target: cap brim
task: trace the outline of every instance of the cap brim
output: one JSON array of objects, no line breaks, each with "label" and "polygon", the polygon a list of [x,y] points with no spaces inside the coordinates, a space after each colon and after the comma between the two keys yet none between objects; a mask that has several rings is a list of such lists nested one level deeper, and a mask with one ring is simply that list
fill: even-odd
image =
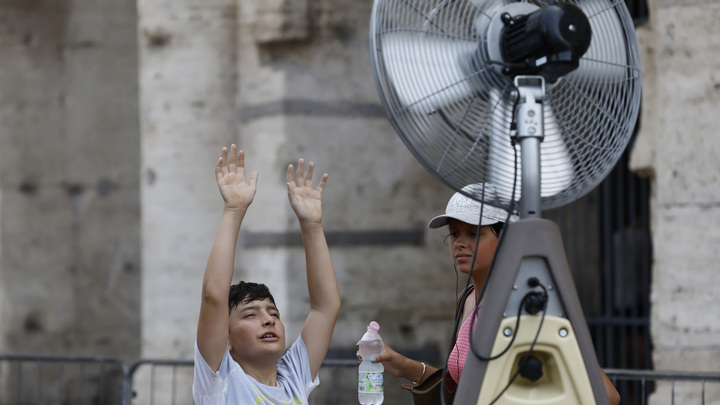
[{"label": "cap brim", "polygon": [[441,216],[437,216],[431,220],[428,224],[428,228],[433,229],[439,228],[448,224],[449,222],[449,216],[447,215],[439,215]]},{"label": "cap brim", "polygon": [[[428,228],[433,229],[439,228],[449,224],[449,219],[455,219],[465,223],[477,225],[479,218],[474,215],[445,214],[434,217],[428,224]],[[511,223],[515,222],[519,219],[517,215],[511,215],[509,219],[504,211],[497,211],[501,209],[493,207],[486,207],[488,214],[493,213],[494,215],[483,216],[482,220],[480,224],[482,226],[490,225],[501,222],[507,222]]]},{"label": "cap brim", "polygon": [[[477,225],[478,218],[470,218],[466,216],[456,215],[444,214],[434,218],[429,222],[428,227],[431,229],[435,229],[449,224],[449,219],[455,219],[462,222],[470,224]],[[492,218],[483,217],[480,226],[491,225],[500,222],[504,222],[504,219],[500,220]]]}]

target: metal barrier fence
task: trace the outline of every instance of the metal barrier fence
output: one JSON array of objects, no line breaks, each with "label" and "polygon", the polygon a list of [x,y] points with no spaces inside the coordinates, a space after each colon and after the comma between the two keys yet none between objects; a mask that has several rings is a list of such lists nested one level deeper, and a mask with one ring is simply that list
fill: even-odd
[{"label": "metal barrier fence", "polygon": [[[622,404],[637,404],[642,405],[650,403],[654,405],[666,404],[675,405],[697,404],[701,405],[720,404],[720,373],[675,372],[665,371],[604,369],[606,373],[623,397]],[[623,389],[630,387],[632,395],[623,394]]]},{"label": "metal barrier fence", "polygon": [[[84,405],[147,405],[192,405],[192,388],[193,362],[189,360],[140,360],[128,366],[119,359],[108,357],[13,355],[0,355],[0,405]],[[642,370],[606,369],[606,373],[621,393],[623,405],[677,405],[694,404],[703,405],[720,404],[720,373],[667,372]],[[356,372],[357,362],[353,360],[329,359],[324,362],[320,372],[321,384],[310,397],[312,404],[356,404]],[[386,377],[386,403],[396,405],[413,404],[410,395],[398,386],[402,381],[391,376]]]},{"label": "metal barrier fence", "polygon": [[26,404],[59,405],[69,404],[78,405],[121,405],[123,396],[125,376],[129,374],[128,369],[123,361],[118,358],[90,356],[54,356],[32,355],[0,355],[0,405],[22,405]]},{"label": "metal barrier fence", "polygon": [[143,359],[131,364],[125,377],[123,401],[123,405],[140,404],[192,404],[193,360]]}]

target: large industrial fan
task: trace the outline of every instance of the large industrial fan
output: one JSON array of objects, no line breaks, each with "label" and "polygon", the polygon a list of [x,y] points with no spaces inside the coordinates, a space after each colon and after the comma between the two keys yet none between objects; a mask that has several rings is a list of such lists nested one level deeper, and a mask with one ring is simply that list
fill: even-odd
[{"label": "large industrial fan", "polygon": [[[370,50],[377,87],[390,121],[408,148],[427,169],[447,185],[481,202],[519,212],[521,220],[506,227],[477,317],[478,331],[472,335],[473,350],[468,356],[456,397],[456,403],[499,404],[603,404],[607,402],[597,361],[568,266],[557,225],[540,218],[541,211],[569,203],[595,188],[615,165],[630,140],[640,107],[641,71],[637,39],[632,21],[623,0],[512,1],[508,0],[375,0],[370,26]],[[532,294],[542,304],[528,309],[525,298]],[[481,182],[493,187],[465,187]],[[502,356],[493,356],[509,347]]]}]

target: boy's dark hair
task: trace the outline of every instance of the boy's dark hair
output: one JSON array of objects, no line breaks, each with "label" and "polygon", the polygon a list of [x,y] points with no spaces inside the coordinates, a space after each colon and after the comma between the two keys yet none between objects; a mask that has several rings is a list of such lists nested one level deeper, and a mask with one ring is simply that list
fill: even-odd
[{"label": "boy's dark hair", "polygon": [[228,305],[230,312],[240,304],[246,304],[252,301],[257,300],[269,299],[274,305],[275,303],[273,296],[266,285],[257,283],[240,281],[237,284],[231,285],[229,294]]}]

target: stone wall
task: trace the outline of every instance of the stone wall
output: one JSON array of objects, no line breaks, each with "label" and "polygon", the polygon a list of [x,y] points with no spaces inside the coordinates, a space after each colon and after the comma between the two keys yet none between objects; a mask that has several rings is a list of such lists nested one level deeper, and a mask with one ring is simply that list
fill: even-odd
[{"label": "stone wall", "polygon": [[150,357],[192,358],[200,290],[205,262],[216,230],[222,205],[214,180],[214,166],[222,146],[236,141],[234,120],[236,89],[235,9],[233,1],[139,1],[138,5],[140,60],[140,109],[142,144],[142,211],[143,257],[142,356]]},{"label": "stone wall", "polygon": [[[15,353],[116,356],[130,361],[140,356],[140,243],[139,152],[136,25],[134,1],[0,0],[0,206],[0,350],[4,353]],[[8,387],[16,371],[6,366],[0,385]],[[49,391],[58,393],[60,381],[52,378],[42,385]],[[78,375],[68,370],[64,381],[75,382]],[[10,389],[3,389],[0,401],[9,402]],[[86,399],[96,395],[90,387]],[[85,376],[92,378],[96,371],[88,371]]]},{"label": "stone wall", "polygon": [[95,2],[91,1],[4,1],[0,2],[0,124],[0,187],[3,202],[0,213],[1,252],[0,287],[10,308],[3,308],[3,325],[0,336],[4,351],[17,352],[115,355],[131,359],[139,355],[140,266],[139,141],[137,103],[137,55],[134,1]]},{"label": "stone wall", "polygon": [[[639,171],[653,176],[652,228],[654,251],[651,324],[654,368],[660,370],[699,371],[717,372],[720,359],[720,315],[715,310],[715,290],[720,283],[718,268],[720,236],[716,226],[720,223],[720,206],[719,167],[720,143],[715,136],[720,95],[720,28],[717,23],[720,18],[720,4],[713,1],[682,1],[656,0],[651,2],[651,24],[640,34],[644,52],[644,100],[642,132],[635,148],[633,164]],[[680,386],[676,391],[676,403],[698,402],[700,391],[697,387]],[[653,398],[653,404],[669,403],[670,384],[662,384]],[[717,386],[709,385],[705,400],[718,401],[720,393]]]}]

